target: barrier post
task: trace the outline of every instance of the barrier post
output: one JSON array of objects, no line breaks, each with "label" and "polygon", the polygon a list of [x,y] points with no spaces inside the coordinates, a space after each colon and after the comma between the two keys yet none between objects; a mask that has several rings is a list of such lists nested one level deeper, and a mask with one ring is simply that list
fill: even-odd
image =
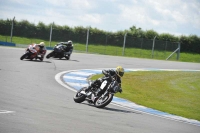
[{"label": "barrier post", "polygon": [[12,38],[13,32],[13,28],[15,16],[14,17],[12,21],[11,32],[10,42],[12,43]]}]

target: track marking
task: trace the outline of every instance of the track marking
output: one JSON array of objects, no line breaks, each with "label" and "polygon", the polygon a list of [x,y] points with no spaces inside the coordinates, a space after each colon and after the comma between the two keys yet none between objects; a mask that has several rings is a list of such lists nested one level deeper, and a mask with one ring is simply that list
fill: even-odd
[{"label": "track marking", "polygon": [[0,110],[0,114],[4,114],[11,113],[15,113],[15,111],[2,110]]}]

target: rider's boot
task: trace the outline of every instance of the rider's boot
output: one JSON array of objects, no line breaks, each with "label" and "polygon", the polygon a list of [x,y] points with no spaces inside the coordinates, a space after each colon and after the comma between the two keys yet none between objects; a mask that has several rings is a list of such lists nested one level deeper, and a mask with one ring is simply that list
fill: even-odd
[{"label": "rider's boot", "polygon": [[39,56],[40,61],[43,61],[44,56],[42,54],[40,58]]},{"label": "rider's boot", "polygon": [[90,104],[92,104],[94,102],[90,99],[89,99],[86,101]]},{"label": "rider's boot", "polygon": [[68,59],[70,59],[70,54],[68,54]]}]

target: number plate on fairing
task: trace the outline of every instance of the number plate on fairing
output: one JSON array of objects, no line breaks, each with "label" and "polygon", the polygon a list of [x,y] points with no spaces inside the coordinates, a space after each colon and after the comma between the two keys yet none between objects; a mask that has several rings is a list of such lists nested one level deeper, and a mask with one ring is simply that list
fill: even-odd
[{"label": "number plate on fairing", "polygon": [[100,89],[101,87],[102,91],[107,84],[107,81],[106,80],[101,84]]}]

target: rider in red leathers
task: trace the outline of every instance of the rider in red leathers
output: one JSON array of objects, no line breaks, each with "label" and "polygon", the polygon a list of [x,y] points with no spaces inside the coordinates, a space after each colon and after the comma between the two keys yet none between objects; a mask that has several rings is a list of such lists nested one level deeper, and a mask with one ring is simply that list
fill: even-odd
[{"label": "rider in red leathers", "polygon": [[[40,42],[39,44],[33,44],[29,45],[28,49],[31,51],[32,55],[31,54],[31,59],[36,58],[36,59],[39,58],[42,62],[43,60],[43,59],[46,53],[46,49],[45,44],[44,42]],[[42,57],[37,56],[39,55]]]},{"label": "rider in red leathers", "polygon": [[43,61],[45,55],[47,50],[46,51],[45,43],[44,42],[40,42],[40,44],[38,44],[39,48],[38,53],[38,55],[41,55],[41,57],[37,57],[42,61]]}]

